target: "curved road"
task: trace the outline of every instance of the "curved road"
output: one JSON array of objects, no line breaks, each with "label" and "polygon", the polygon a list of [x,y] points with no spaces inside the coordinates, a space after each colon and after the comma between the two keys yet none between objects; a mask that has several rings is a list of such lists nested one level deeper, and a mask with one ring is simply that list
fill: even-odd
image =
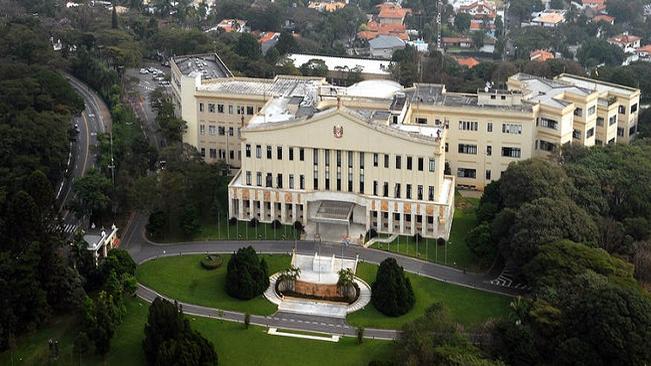
[{"label": "curved road", "polygon": [[[294,241],[204,241],[173,243],[166,244],[154,243],[144,237],[145,217],[141,215],[135,215],[123,232],[121,246],[128,251],[138,264],[164,256],[210,253],[231,253],[244,246],[251,245],[258,253],[279,254],[290,254],[294,248]],[[522,295],[522,290],[494,285],[490,283],[491,278],[488,274],[467,273],[453,268],[379,250],[354,246],[349,246],[344,249],[344,256],[351,257],[358,255],[361,261],[378,264],[387,257],[394,257],[406,271],[444,282],[508,296]],[[341,319],[326,318],[278,312],[271,316],[251,316],[251,324],[265,326],[351,336],[356,336],[356,328],[348,325]],[[244,313],[225,311],[181,302],[184,310],[187,314],[243,322]],[[297,253],[314,254],[318,249],[322,255],[341,255],[341,245],[325,243],[319,245],[312,241],[297,241]],[[395,339],[400,332],[396,330],[376,329],[366,328],[364,337],[379,339]],[[158,296],[167,298],[151,289],[139,284],[137,295],[150,303]]]},{"label": "curved road", "polygon": [[84,176],[96,163],[94,148],[98,145],[97,135],[111,130],[112,121],[109,109],[100,97],[84,83],[67,73],[61,73],[84,100],[85,108],[80,115],[74,117],[74,121],[79,127],[79,132],[76,141],[72,146],[66,177],[58,188],[57,197],[60,203],[59,211],[63,221],[61,229],[67,237],[79,226],[79,221],[74,214],[66,209],[66,205],[72,197],[72,181],[76,178]]}]

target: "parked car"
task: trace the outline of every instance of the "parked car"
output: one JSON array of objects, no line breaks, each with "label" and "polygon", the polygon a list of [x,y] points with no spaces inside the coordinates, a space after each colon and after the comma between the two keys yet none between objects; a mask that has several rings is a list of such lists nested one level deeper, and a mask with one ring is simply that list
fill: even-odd
[{"label": "parked car", "polygon": [[150,72],[147,69],[143,68],[142,67],[139,71],[139,73],[145,75],[143,74],[147,74]]}]

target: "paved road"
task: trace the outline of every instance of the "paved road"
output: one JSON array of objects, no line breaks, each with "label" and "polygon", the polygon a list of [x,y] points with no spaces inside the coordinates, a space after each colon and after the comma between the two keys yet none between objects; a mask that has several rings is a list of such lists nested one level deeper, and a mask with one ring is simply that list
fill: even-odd
[{"label": "paved road", "polygon": [[[205,253],[231,253],[245,245],[252,245],[259,253],[290,254],[296,244],[292,241],[205,241],[163,244],[149,242],[144,236],[145,217],[141,215],[134,215],[123,233],[121,247],[129,251],[137,263],[165,256],[169,256]],[[360,260],[377,264],[389,256],[396,258],[406,271],[446,282],[490,292],[512,296],[522,294],[523,290],[504,287],[492,284],[490,276],[485,274],[465,273],[459,270],[377,250],[354,246],[344,247],[344,256],[359,256]],[[256,325],[350,336],[356,336],[356,328],[349,325],[340,319],[277,312],[270,316],[251,316],[251,323]],[[226,311],[185,303],[181,303],[186,314],[243,322],[244,314],[238,312]],[[322,255],[341,255],[341,246],[337,244],[320,244],[310,241],[297,241],[296,245],[297,253],[312,254],[319,250]],[[397,330],[366,328],[364,337],[379,339],[396,339],[399,334]],[[138,296],[150,302],[160,295],[143,285],[139,285]]]},{"label": "paved road", "polygon": [[96,164],[96,149],[98,145],[97,134],[110,131],[112,121],[108,107],[96,93],[81,81],[68,74],[63,75],[84,100],[85,108],[80,115],[74,117],[74,122],[79,126],[79,132],[76,140],[72,145],[66,177],[58,188],[57,194],[60,204],[59,212],[62,218],[62,231],[69,237],[79,225],[79,219],[71,212],[67,210],[66,206],[72,198],[72,182],[74,178],[82,177]]}]

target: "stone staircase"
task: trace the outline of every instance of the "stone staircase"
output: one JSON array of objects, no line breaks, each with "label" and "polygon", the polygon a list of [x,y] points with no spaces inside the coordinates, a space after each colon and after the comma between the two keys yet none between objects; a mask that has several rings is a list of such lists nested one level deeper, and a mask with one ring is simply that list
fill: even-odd
[{"label": "stone staircase", "polygon": [[366,249],[376,243],[382,243],[387,244],[385,243],[390,243],[396,240],[398,236],[398,234],[392,234],[391,236],[383,238],[378,237],[372,238],[363,245]]},{"label": "stone staircase", "polygon": [[282,303],[283,299],[279,297],[279,296],[275,291],[275,287],[277,279],[280,277],[281,273],[279,272],[270,276],[270,286],[265,290],[264,295],[269,301],[276,305],[280,305]]}]

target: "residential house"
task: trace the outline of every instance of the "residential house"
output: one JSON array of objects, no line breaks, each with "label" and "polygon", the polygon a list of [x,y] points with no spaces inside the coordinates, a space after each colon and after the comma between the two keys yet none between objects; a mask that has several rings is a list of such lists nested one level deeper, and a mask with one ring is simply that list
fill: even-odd
[{"label": "residential house", "polygon": [[480,64],[478,60],[473,57],[457,57],[456,60],[459,65],[467,67],[470,69]]},{"label": "residential house", "polygon": [[462,36],[460,37],[442,37],[442,44],[444,48],[454,47],[459,48],[471,48],[473,45],[472,39],[469,37]]},{"label": "residential house", "polygon": [[532,19],[530,25],[550,28],[554,28],[565,22],[565,10],[548,9],[541,12],[532,13]]},{"label": "residential house", "polygon": [[614,25],[615,18],[611,16],[604,14],[599,14],[595,16],[594,16],[591,21],[594,23],[604,22],[610,24],[610,25]]},{"label": "residential house", "polygon": [[621,34],[613,37],[608,38],[608,43],[615,45],[619,47],[627,53],[633,53],[636,49],[640,48],[640,42],[641,38],[637,36],[628,34],[628,31]]},{"label": "residential house", "polygon": [[555,58],[554,54],[546,50],[539,49],[531,52],[530,53],[530,60],[533,61],[544,62],[548,60],[553,59]]},{"label": "residential house", "polygon": [[404,41],[409,41],[409,36],[407,33],[405,25],[401,24],[382,24],[375,21],[369,21],[366,25],[364,30],[357,33],[358,38],[363,39],[368,41],[381,35],[390,36],[394,36],[399,38]]},{"label": "residential house", "polygon": [[346,2],[338,1],[331,2],[325,1],[324,2],[318,1],[309,1],[308,8],[314,9],[323,12],[333,12],[344,8],[347,4]]},{"label": "residential house", "polygon": [[406,8],[402,8],[399,4],[395,3],[388,2],[375,6],[380,10],[377,16],[377,20],[379,24],[404,24],[404,21],[407,14],[411,13],[411,9]]},{"label": "residential house", "polygon": [[280,36],[280,32],[264,32],[260,34],[260,38],[258,40],[259,43],[263,54],[267,54],[265,53],[274,46],[275,46],[278,41]]},{"label": "residential house", "polygon": [[207,31],[213,31],[219,29],[225,32],[245,33],[250,31],[250,29],[247,25],[247,21],[239,19],[223,19],[217,26],[212,28]]},{"label": "residential house", "polygon": [[404,49],[406,45],[404,41],[399,38],[394,36],[389,36],[381,35],[369,41],[370,56],[374,58],[379,58],[390,59],[392,56],[394,51],[400,49]]}]

